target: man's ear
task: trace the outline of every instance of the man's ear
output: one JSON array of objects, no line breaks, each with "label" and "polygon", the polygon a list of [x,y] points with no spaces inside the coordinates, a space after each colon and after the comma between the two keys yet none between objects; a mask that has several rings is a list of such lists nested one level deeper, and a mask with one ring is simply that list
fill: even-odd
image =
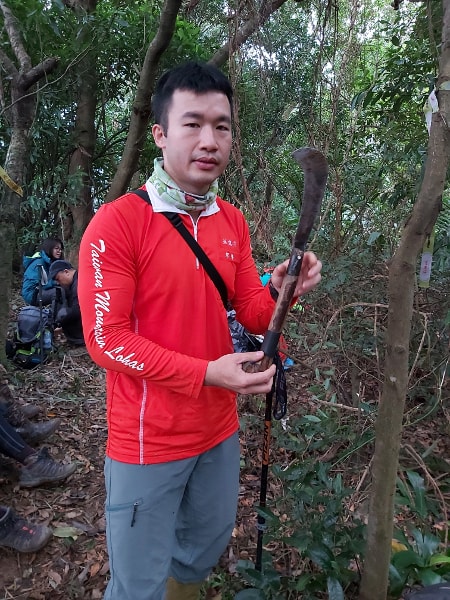
[{"label": "man's ear", "polygon": [[162,149],[165,148],[166,142],[166,137],[162,127],[160,124],[154,124],[152,127],[152,134],[154,138],[155,143],[158,147]]}]

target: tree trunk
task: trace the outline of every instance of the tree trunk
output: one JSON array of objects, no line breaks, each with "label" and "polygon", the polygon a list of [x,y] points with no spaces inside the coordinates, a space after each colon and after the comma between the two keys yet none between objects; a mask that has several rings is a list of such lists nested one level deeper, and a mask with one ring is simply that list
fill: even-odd
[{"label": "tree trunk", "polygon": [[[129,129],[123,155],[106,197],[106,201],[113,200],[125,192],[138,166],[139,155],[144,143],[151,114],[151,96],[154,88],[156,71],[161,56],[168,46],[173,35],[177,16],[182,4],[182,0],[166,0],[161,13],[161,18],[157,34],[150,45],[145,58],[132,111]],[[270,16],[288,0],[274,0],[268,4],[263,3],[263,7],[256,17],[247,22],[231,41],[220,48],[212,57],[209,62],[219,67],[226,63],[230,55],[241,45],[260,27],[268,20]]]},{"label": "tree trunk", "polygon": [[287,0],[273,0],[272,2],[262,3],[260,11],[255,16],[255,17],[245,22],[241,29],[237,31],[235,36],[231,40],[225,44],[217,51],[213,55],[209,62],[218,67],[223,66],[228,60],[230,55],[232,55],[240,46],[246,42],[248,38],[268,20],[272,14],[278,10]]},{"label": "tree trunk", "polygon": [[[14,253],[17,247],[17,229],[19,222],[21,195],[27,181],[27,168],[29,156],[30,130],[35,117],[37,100],[36,85],[40,79],[49,75],[57,67],[57,58],[50,58],[33,67],[23,44],[19,24],[7,5],[0,0],[0,9],[4,19],[4,26],[9,38],[12,51],[18,65],[0,49],[0,63],[10,81],[8,86],[2,88],[10,90],[10,97],[4,100],[9,104],[3,107],[5,117],[11,130],[11,138],[6,157],[4,168],[9,178],[2,182],[0,202],[0,242],[3,253],[0,271],[0,340],[6,340],[9,317],[9,304],[11,288]],[[0,363],[7,365],[4,344],[0,343]]]},{"label": "tree trunk", "polygon": [[176,19],[183,0],[166,0],[162,9],[158,30],[147,51],[140,77],[135,99],[133,105],[129,129],[122,157],[106,197],[106,201],[113,200],[125,192],[138,166],[139,156],[144,144],[151,113],[151,98],[155,84],[156,72],[161,56],[169,45],[175,29]]},{"label": "tree trunk", "polygon": [[437,84],[439,111],[433,114],[424,177],[418,197],[403,233],[399,247],[393,258],[389,274],[389,311],[386,342],[386,353],[384,383],[376,426],[376,439],[372,478],[373,478],[369,516],[367,542],[362,580],[359,600],[385,600],[387,592],[393,525],[394,496],[404,408],[408,384],[408,364],[415,277],[416,262],[426,236],[430,234],[438,217],[450,155],[450,135],[447,124],[450,118],[450,92],[440,88],[443,82],[450,82],[450,0],[443,0],[442,50]]},{"label": "tree trunk", "polygon": [[[96,133],[95,120],[97,100],[97,84],[98,80],[96,54],[95,48],[91,48],[89,52],[84,55],[77,67],[78,97],[75,124],[73,135],[75,146],[70,158],[69,167],[69,177],[79,178],[76,183],[77,198],[70,206],[70,215],[66,218],[64,230],[67,237],[66,241],[70,241],[68,258],[76,267],[80,240],[94,213],[92,193],[92,164],[96,141]],[[93,15],[97,6],[97,0],[79,0],[70,4],[71,8],[82,17],[86,14]],[[94,26],[92,19],[84,19],[80,37],[81,43],[88,42],[92,39]]]}]

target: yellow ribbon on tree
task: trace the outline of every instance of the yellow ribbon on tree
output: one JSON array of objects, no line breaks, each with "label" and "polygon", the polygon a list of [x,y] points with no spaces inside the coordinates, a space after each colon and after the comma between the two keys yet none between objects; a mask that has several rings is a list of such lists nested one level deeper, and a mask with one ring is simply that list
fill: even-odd
[{"label": "yellow ribbon on tree", "polygon": [[6,185],[20,196],[22,197],[23,195],[23,191],[20,185],[13,181],[6,171],[1,167],[0,168],[0,177],[6,184]]}]

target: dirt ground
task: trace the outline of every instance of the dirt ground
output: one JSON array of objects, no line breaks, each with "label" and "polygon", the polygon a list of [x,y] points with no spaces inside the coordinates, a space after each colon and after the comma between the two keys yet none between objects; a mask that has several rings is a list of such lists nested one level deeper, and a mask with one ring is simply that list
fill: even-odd
[{"label": "dirt ground", "polygon": [[[109,569],[105,538],[103,467],[106,427],[104,399],[104,372],[93,363],[84,349],[69,350],[63,343],[51,362],[32,371],[16,370],[8,378],[11,391],[19,404],[31,403],[40,407],[42,412],[35,420],[60,418],[62,423],[58,431],[40,445],[48,447],[52,456],[57,460],[76,462],[78,470],[67,480],[58,486],[45,486],[32,489],[21,489],[18,484],[19,465],[10,459],[0,458],[0,504],[11,506],[19,514],[35,522],[48,524],[55,531],[51,542],[39,552],[32,554],[23,554],[0,547],[0,599],[63,600],[79,598],[94,600],[102,598],[108,578]],[[259,497],[261,445],[263,407],[261,398],[256,412],[262,413],[256,433],[247,427],[241,438],[243,462],[247,466],[242,470],[239,515],[230,545],[220,561],[220,567],[233,574],[239,558],[254,560],[256,544],[255,509]],[[210,590],[208,596],[221,598]],[[240,401],[248,406],[249,398]]]},{"label": "dirt ground", "polygon": [[[11,392],[18,402],[38,405],[42,412],[38,419],[61,418],[61,425],[58,431],[41,445],[47,447],[56,460],[77,462],[77,471],[61,485],[22,489],[18,485],[18,464],[0,456],[0,504],[12,506],[16,512],[34,522],[48,524],[55,534],[47,546],[37,553],[23,554],[0,547],[0,599],[48,600],[101,599],[108,581],[109,569],[105,538],[103,465],[106,436],[104,372],[93,363],[84,349],[70,349],[60,342],[51,362],[32,371],[12,370],[7,379]],[[237,559],[255,559],[256,545],[255,507],[259,504],[260,474],[264,404],[264,398],[239,398],[240,416],[248,417],[241,431],[241,451],[242,455],[241,488],[237,522],[231,541],[220,562],[220,572],[235,577]],[[314,369],[306,369],[300,361],[288,375],[288,405],[291,412],[311,402],[311,394],[307,390],[314,378]],[[410,446],[426,448],[435,439],[435,449],[447,465],[449,448],[448,425],[443,421],[437,431],[435,423],[410,432]],[[206,599],[220,600],[220,574],[206,592]],[[359,482],[355,482],[355,487],[367,487],[367,469],[362,473],[358,472]],[[276,482],[269,478],[269,496],[277,493]],[[272,444],[271,462],[279,460],[278,449]],[[331,446],[328,453],[317,460],[329,460],[337,449]],[[446,494],[441,501],[446,504],[448,499]]]},{"label": "dirt ground", "polygon": [[102,597],[108,570],[104,531],[104,494],[102,474],[106,429],[104,405],[104,373],[91,362],[85,351],[80,355],[71,355],[69,351],[60,350],[60,355],[49,364],[30,372],[17,371],[15,379],[10,386],[16,399],[22,403],[31,403],[42,408],[42,413],[37,419],[60,417],[62,422],[58,432],[40,445],[48,447],[55,460],[77,462],[77,471],[61,485],[24,489],[18,487],[18,463],[3,458],[0,463],[0,504],[13,507],[16,512],[34,522],[47,523],[54,531],[54,536],[48,545],[37,554],[21,554],[11,550],[0,549],[0,598],[47,599],[90,598],[94,599]]}]

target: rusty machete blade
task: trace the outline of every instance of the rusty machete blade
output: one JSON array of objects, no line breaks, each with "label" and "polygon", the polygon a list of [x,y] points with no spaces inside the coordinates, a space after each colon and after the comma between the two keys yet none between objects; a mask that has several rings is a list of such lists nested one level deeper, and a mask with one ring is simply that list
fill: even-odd
[{"label": "rusty machete blade", "polygon": [[324,195],[328,174],[328,164],[324,155],[319,151],[313,148],[307,147],[295,150],[292,154],[293,158],[301,167],[304,173],[304,187],[299,224],[294,238],[293,247],[304,250],[316,218],[320,210],[321,203]]}]

